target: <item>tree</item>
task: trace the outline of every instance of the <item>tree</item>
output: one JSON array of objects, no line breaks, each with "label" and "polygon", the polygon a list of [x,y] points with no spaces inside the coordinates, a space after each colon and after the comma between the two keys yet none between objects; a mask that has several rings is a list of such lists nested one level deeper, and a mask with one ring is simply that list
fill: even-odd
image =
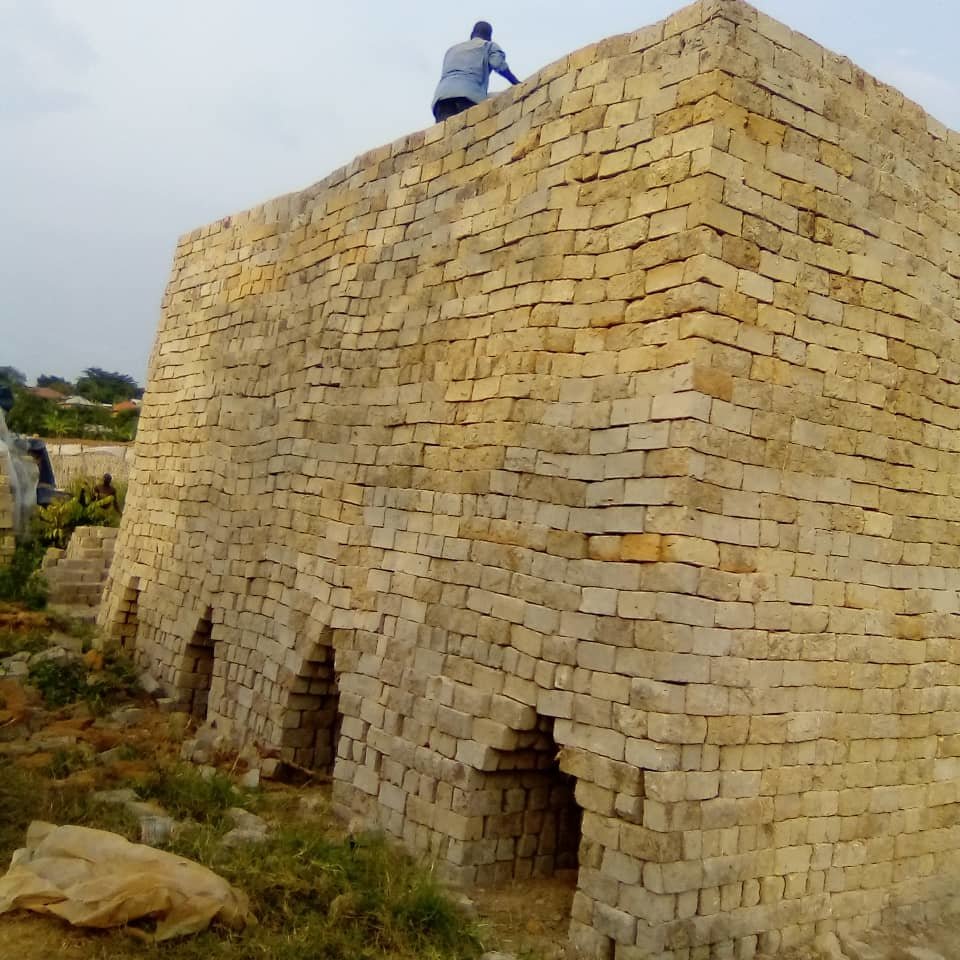
[{"label": "tree", "polygon": [[54,408],[50,401],[37,396],[28,389],[21,388],[14,391],[15,401],[7,420],[9,428],[16,432],[31,435],[44,433],[48,417]]},{"label": "tree", "polygon": [[27,378],[21,371],[12,366],[0,366],[0,384],[8,386],[12,389],[16,387],[21,387],[25,385]]},{"label": "tree", "polygon": [[36,386],[50,388],[62,393],[66,396],[75,393],[75,387],[72,383],[65,379],[56,375],[49,375],[43,374],[36,377]]},{"label": "tree", "polygon": [[74,409],[51,405],[43,424],[42,435],[49,437],[62,438],[76,433],[77,421]]},{"label": "tree", "polygon": [[115,440],[128,441],[132,441],[135,437],[140,415],[140,409],[117,412],[114,416],[109,438]]},{"label": "tree", "polygon": [[77,393],[93,402],[111,404],[142,395],[142,390],[133,378],[128,375],[96,368],[87,368],[76,384]]}]

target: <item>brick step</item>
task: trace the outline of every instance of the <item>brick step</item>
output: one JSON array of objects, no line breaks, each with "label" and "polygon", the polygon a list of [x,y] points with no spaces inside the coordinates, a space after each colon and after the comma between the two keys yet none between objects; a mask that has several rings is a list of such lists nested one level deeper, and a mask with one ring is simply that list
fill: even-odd
[{"label": "brick step", "polygon": [[75,577],[79,578],[98,577],[102,576],[105,572],[103,568],[93,567],[89,565],[78,565],[74,564],[69,566],[61,565],[54,567],[48,568],[49,574],[58,577]]},{"label": "brick step", "polygon": [[96,605],[85,603],[75,603],[71,601],[61,602],[51,600],[48,605],[48,611],[52,613],[59,613],[67,615],[73,619],[81,622],[94,624],[96,621],[98,609]]},{"label": "brick step", "polygon": [[83,584],[104,583],[106,578],[102,572],[96,571],[62,571],[60,572],[46,575],[49,583],[62,583]]},{"label": "brick step", "polygon": [[81,591],[94,592],[98,592],[102,591],[104,585],[103,581],[52,580],[48,582],[49,588],[51,592],[77,592]]}]

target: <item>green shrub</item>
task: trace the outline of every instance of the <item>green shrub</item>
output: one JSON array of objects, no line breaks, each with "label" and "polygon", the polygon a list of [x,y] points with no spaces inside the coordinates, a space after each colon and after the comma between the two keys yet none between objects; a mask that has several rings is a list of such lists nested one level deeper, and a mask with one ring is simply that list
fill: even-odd
[{"label": "green shrub", "polygon": [[86,690],[87,669],[80,661],[63,663],[47,659],[30,667],[29,676],[30,683],[39,690],[47,706],[57,708],[73,703],[81,699]]},{"label": "green shrub", "polygon": [[134,664],[122,657],[107,657],[101,669],[91,669],[82,661],[57,662],[52,660],[42,661],[30,667],[29,680],[40,692],[47,706],[56,708],[84,700],[94,713],[100,713],[108,707],[129,698],[139,690]]},{"label": "green shrub", "polygon": [[115,484],[117,496],[98,500],[88,482],[79,479],[68,487],[68,497],[53,502],[46,506],[38,507],[34,515],[33,528],[36,540],[45,547],[50,546],[60,549],[65,548],[74,530],[81,526],[118,526],[126,494],[127,484]]},{"label": "green shrub", "polygon": [[48,593],[47,581],[39,571],[45,550],[44,544],[34,539],[18,542],[11,558],[7,565],[0,568],[0,601],[20,602],[29,609],[36,610],[42,609],[46,605]]}]

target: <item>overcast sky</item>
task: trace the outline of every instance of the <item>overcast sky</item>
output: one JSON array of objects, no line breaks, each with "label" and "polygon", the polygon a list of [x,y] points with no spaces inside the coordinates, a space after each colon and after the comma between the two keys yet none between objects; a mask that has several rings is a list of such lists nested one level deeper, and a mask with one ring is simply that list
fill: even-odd
[{"label": "overcast sky", "polygon": [[[120,370],[142,380],[176,238],[183,232],[279,194],[308,186],[355,155],[430,123],[429,106],[444,49],[466,36],[474,19],[489,19],[513,69],[521,78],[580,46],[657,21],[681,5],[680,0],[484,0],[475,7],[459,2],[376,0],[333,3],[313,0],[46,0],[0,0],[0,365],[15,365],[32,379],[42,372],[74,377],[88,365]],[[760,0],[764,10],[893,83],[953,128],[960,128],[960,61],[956,54],[960,9],[958,0]]]}]

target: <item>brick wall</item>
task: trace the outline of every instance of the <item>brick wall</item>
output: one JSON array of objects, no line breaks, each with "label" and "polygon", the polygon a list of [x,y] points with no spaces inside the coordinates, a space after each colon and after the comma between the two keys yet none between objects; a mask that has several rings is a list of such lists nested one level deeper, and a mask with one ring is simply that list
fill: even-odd
[{"label": "brick wall", "polygon": [[957,634],[959,348],[956,333],[960,159],[957,136],[846,61],[738,1],[703,0],[659,24],[576,53],[469,113],[365,155],[313,187],[193,232],[180,241],[164,305],[137,442],[137,461],[102,618],[107,628],[135,633],[138,652],[176,696],[224,729],[321,766],[335,746],[335,797],[441,861],[461,881],[496,880],[580,864],[570,934],[591,958],[752,956],[905,909],[923,912],[949,893],[959,854],[960,699]]},{"label": "brick wall", "polygon": [[133,457],[133,444],[100,444],[62,443],[47,441],[47,448],[58,487],[67,488],[76,480],[92,480],[99,481],[105,473],[111,474],[114,483],[127,482],[131,472]]}]

